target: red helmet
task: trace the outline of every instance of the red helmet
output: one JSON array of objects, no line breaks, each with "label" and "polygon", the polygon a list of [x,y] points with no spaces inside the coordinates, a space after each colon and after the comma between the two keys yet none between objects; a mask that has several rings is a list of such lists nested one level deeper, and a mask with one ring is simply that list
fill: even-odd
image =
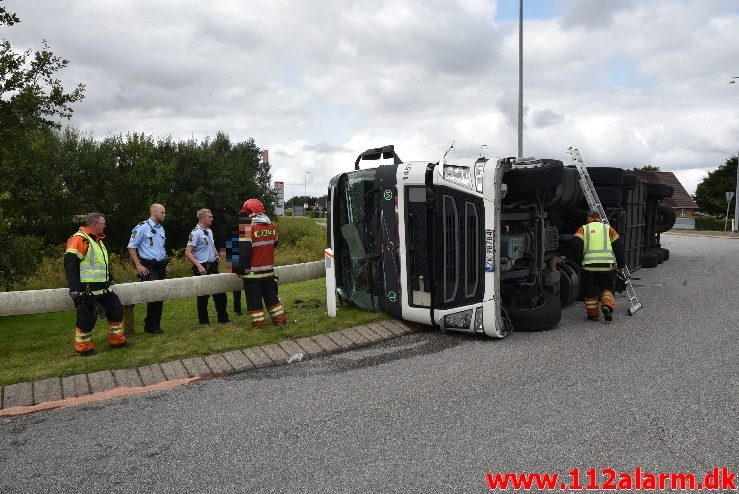
[{"label": "red helmet", "polygon": [[245,201],[242,207],[241,212],[246,214],[249,216],[264,213],[265,211],[264,205],[257,199],[249,199]]}]

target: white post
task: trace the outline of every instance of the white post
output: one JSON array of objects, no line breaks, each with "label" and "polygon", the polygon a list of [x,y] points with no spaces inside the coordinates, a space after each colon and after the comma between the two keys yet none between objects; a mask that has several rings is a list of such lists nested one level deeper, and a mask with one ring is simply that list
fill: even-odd
[{"label": "white post", "polygon": [[330,317],[336,317],[336,285],[335,274],[334,253],[331,248],[326,248],[324,251],[325,259],[326,281],[327,303],[327,315]]},{"label": "white post", "polygon": [[523,158],[523,77],[523,0],[520,0],[519,25],[519,85],[518,118],[518,157],[519,159]]}]

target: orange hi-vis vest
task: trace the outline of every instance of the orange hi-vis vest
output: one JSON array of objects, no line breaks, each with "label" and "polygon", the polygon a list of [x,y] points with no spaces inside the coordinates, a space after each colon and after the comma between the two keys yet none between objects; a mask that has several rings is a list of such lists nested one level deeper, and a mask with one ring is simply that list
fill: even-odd
[{"label": "orange hi-vis vest", "polygon": [[278,239],[277,228],[273,223],[252,223],[250,224],[242,225],[240,239],[249,243],[251,248],[246,249],[251,251],[250,260],[250,264],[245,271],[244,278],[265,278],[274,276],[274,258],[275,246]]}]

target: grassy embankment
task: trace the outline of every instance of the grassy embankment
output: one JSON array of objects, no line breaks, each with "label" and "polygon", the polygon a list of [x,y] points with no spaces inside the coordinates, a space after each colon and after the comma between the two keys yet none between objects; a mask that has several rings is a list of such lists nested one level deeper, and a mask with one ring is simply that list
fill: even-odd
[{"label": "grassy embankment", "polygon": [[[234,316],[232,295],[228,294],[228,304],[231,322],[227,324],[212,323],[206,327],[198,324],[195,298],[165,301],[162,326],[167,331],[159,336],[141,332],[141,323],[145,315],[145,304],[138,304],[135,311],[138,331],[127,339],[131,345],[123,349],[112,350],[106,341],[107,323],[100,319],[94,331],[94,340],[98,353],[93,357],[81,358],[73,352],[74,312],[13,316],[0,318],[0,385],[53,377],[93,372],[100,370],[132,367],[271,343],[287,338],[296,338],[318,334],[368,323],[386,318],[385,314],[362,311],[354,307],[339,307],[337,318],[327,318],[325,304],[325,279],[280,285],[280,297],[288,312],[289,325],[282,327],[269,326],[264,330],[252,330],[248,316]],[[325,229],[299,218],[281,220],[282,238],[280,265],[321,259],[325,240]],[[60,260],[46,265],[51,275],[64,286],[63,275],[59,270]],[[211,320],[215,321],[215,311],[210,301]],[[189,273],[189,267],[174,268],[180,269],[186,277]],[[60,285],[49,280],[43,288]],[[130,267],[122,265],[118,268],[131,271]],[[242,308],[246,310],[246,302],[242,299]]]}]

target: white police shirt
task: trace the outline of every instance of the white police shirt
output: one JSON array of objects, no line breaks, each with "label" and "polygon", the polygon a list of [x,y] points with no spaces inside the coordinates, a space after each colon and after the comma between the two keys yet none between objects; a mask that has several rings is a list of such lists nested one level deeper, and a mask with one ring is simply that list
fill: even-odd
[{"label": "white police shirt", "polygon": [[138,224],[132,231],[130,239],[127,248],[136,248],[139,258],[158,261],[163,261],[166,256],[165,244],[166,240],[165,232],[163,226],[154,222],[150,218]]},{"label": "white police shirt", "polygon": [[201,263],[209,262],[213,262],[216,260],[217,252],[215,246],[212,232],[210,228],[203,229],[198,223],[191,232],[187,244],[188,246],[192,246],[192,252],[197,261]]}]

